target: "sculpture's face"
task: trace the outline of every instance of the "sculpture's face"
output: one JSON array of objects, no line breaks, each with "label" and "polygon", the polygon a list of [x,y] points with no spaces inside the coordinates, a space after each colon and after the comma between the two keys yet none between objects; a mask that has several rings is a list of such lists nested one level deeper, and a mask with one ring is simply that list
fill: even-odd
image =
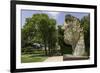
[{"label": "sculpture's face", "polygon": [[72,26],[68,24],[64,23],[63,30],[64,28],[64,42],[67,44],[71,45],[72,39],[72,34],[71,29],[72,31]]},{"label": "sculpture's face", "polygon": [[81,32],[80,24],[79,20],[76,18],[70,15],[67,15],[65,18],[64,27],[63,25],[64,33],[64,42],[67,44],[71,45],[75,45],[77,42],[80,36],[80,30]]},{"label": "sculpture's face", "polygon": [[78,26],[74,23],[67,23],[65,22],[63,27],[64,31],[64,42],[67,44],[71,45],[75,45],[77,42],[80,36],[79,37],[80,33],[80,29],[79,26]]}]

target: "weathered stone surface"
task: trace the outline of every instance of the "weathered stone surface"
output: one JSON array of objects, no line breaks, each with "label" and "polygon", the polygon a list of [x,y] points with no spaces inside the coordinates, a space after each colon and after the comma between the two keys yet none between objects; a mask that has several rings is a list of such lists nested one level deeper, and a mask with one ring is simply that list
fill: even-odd
[{"label": "weathered stone surface", "polygon": [[81,27],[80,26],[80,21],[76,18],[70,15],[68,15],[65,17],[65,21],[63,29],[65,30],[64,33],[64,40],[66,44],[72,45],[73,53],[74,56],[81,56],[85,54],[85,50],[84,39],[84,35],[82,31],[83,31]]},{"label": "weathered stone surface", "polygon": [[77,43],[73,53],[74,56],[79,56],[82,55],[80,56],[85,55],[85,46],[84,41],[84,37],[83,33],[80,33],[80,38]]}]

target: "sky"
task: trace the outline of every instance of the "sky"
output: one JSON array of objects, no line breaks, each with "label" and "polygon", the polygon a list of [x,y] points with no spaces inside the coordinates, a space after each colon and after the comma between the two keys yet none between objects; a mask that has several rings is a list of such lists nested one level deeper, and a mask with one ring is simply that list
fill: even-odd
[{"label": "sky", "polygon": [[65,16],[66,15],[70,14],[75,17],[79,18],[81,20],[83,17],[88,15],[90,13],[86,13],[72,12],[60,12],[50,11],[46,11],[32,10],[21,10],[21,25],[23,26],[25,23],[25,19],[29,17],[32,17],[33,14],[42,13],[44,13],[48,15],[50,19],[51,18],[54,18],[56,21],[58,26],[59,25],[63,25],[64,24]]}]

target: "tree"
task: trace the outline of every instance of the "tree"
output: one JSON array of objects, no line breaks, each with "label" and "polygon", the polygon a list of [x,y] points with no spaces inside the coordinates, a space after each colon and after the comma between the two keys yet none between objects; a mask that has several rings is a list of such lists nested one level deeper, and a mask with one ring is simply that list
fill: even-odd
[{"label": "tree", "polygon": [[31,41],[33,36],[33,32],[35,32],[36,28],[35,30],[32,20],[31,22],[31,18],[27,18],[26,21],[25,25],[21,28],[21,40],[22,38],[21,44],[22,42],[22,48],[23,48],[29,45],[32,41]]},{"label": "tree", "polygon": [[30,46],[34,43],[37,43],[35,42],[39,43],[44,44],[45,50],[45,55],[48,55],[48,48],[49,50],[49,54],[51,54],[50,49],[51,51],[51,47],[53,49],[55,46],[56,39],[55,41],[56,37],[55,34],[56,30],[55,25],[56,27],[56,21],[54,19],[50,19],[47,14],[34,14],[31,18],[27,18],[26,21],[25,25],[22,27],[22,45],[23,47]]},{"label": "tree", "polygon": [[89,53],[90,49],[89,51],[90,47],[90,15],[86,15],[88,16],[84,16],[81,20],[81,27],[83,27],[84,33],[85,46],[86,50],[89,56],[90,51]]},{"label": "tree", "polygon": [[43,14],[42,16],[41,14],[39,18],[41,18],[38,25],[40,34],[41,34],[41,37],[43,41],[43,43],[45,47],[45,55],[47,55],[47,43],[48,39],[47,36],[49,32],[48,31],[48,24],[49,18],[45,15]]},{"label": "tree", "polygon": [[49,55],[54,55],[52,54],[56,53],[56,48],[57,36],[56,23],[57,22],[53,19],[49,19],[49,22],[48,33],[49,31],[48,36],[48,43]]}]

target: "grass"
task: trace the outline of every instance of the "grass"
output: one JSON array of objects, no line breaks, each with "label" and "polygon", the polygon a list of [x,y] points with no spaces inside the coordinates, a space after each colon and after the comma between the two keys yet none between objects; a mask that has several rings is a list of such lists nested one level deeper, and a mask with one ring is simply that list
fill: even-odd
[{"label": "grass", "polygon": [[22,55],[21,58],[21,63],[25,63],[36,62],[42,62],[48,58],[45,56],[33,56],[33,54],[29,54],[29,56],[27,53],[26,55]]}]

